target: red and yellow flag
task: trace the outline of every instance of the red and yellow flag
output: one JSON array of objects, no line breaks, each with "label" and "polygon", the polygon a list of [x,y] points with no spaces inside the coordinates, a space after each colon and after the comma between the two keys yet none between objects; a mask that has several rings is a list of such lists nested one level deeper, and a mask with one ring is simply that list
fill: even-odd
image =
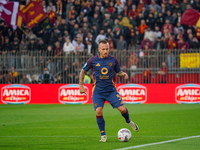
[{"label": "red and yellow flag", "polygon": [[200,13],[194,9],[187,9],[183,14],[181,18],[181,24],[183,24],[195,26],[200,27]]},{"label": "red and yellow flag", "polygon": [[26,5],[23,9],[19,11],[18,16],[21,16],[23,20],[23,22],[25,22],[27,26],[32,27],[33,27],[40,22],[46,18],[46,13],[44,12],[42,7],[39,2],[32,1]]}]

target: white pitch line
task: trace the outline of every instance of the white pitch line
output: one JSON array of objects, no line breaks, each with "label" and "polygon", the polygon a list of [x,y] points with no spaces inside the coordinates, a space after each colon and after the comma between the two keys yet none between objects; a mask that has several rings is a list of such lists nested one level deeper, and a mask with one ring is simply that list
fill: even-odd
[{"label": "white pitch line", "polygon": [[161,144],[174,142],[183,140],[195,138],[199,138],[200,136],[200,135],[198,135],[194,136],[187,137],[176,139],[164,141],[153,143],[146,144],[133,146],[123,148],[117,149],[114,150],[127,150],[137,148],[144,147],[148,146],[157,145]]}]

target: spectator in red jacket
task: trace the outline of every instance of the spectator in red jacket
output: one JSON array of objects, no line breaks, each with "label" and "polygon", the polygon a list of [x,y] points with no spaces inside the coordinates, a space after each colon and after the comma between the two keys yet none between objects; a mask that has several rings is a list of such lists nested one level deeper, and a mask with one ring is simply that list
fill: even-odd
[{"label": "spectator in red jacket", "polygon": [[168,69],[165,62],[162,62],[161,68],[159,69],[158,74],[160,78],[158,79],[160,79],[159,82],[160,83],[167,83],[167,77]]},{"label": "spectator in red jacket", "polygon": [[182,50],[182,52],[186,52],[188,48],[189,49],[190,48],[189,44],[182,38],[178,41],[178,49]]},{"label": "spectator in red jacket", "polygon": [[143,72],[143,83],[151,83],[151,78],[153,73],[152,72],[149,68],[146,68]]}]

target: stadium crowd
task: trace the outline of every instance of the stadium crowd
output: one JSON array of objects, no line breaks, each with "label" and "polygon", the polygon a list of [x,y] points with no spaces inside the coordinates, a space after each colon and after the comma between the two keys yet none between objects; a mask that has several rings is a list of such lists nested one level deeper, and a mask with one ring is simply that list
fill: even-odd
[{"label": "stadium crowd", "polygon": [[[55,82],[65,83],[78,82],[78,72],[87,58],[97,54],[98,41],[102,39],[107,39],[109,44],[111,53],[117,56],[123,54],[127,59],[123,62],[124,68],[148,68],[157,67],[159,69],[164,62],[165,66],[164,71],[167,68],[179,67],[177,58],[177,54],[182,53],[187,53],[188,50],[195,50],[200,48],[200,28],[193,26],[182,25],[180,22],[182,15],[186,9],[192,8],[200,11],[200,0],[51,0],[47,1],[43,0],[41,4],[44,10],[49,16],[50,23],[51,27],[44,30],[39,24],[32,28],[27,27],[25,24],[20,28],[14,30],[6,24],[0,16],[0,64],[2,68],[0,72],[0,83],[38,83],[33,75],[30,82],[23,73],[15,73],[18,69],[33,67],[42,64],[41,75],[39,79],[39,83],[45,83],[43,70],[46,68],[52,78],[51,83],[55,83],[53,70],[60,73]],[[154,58],[155,53],[158,57],[158,61],[155,66],[150,60]],[[27,5],[31,0],[18,0],[21,5]],[[130,77],[130,82],[135,82]],[[85,59],[80,59],[82,55]],[[139,66],[142,61],[144,64]],[[165,56],[160,58],[160,55]],[[88,74],[89,78],[92,75]]]}]

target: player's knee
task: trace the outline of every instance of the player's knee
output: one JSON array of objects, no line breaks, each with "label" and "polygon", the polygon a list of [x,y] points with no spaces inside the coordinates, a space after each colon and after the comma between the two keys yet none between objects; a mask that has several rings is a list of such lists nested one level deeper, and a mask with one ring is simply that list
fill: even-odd
[{"label": "player's knee", "polygon": [[122,106],[117,109],[123,114],[125,114],[127,110],[126,109],[126,108]]},{"label": "player's knee", "polygon": [[102,107],[98,107],[97,109],[96,107],[96,115],[98,116],[102,116],[103,114],[103,108]]}]

